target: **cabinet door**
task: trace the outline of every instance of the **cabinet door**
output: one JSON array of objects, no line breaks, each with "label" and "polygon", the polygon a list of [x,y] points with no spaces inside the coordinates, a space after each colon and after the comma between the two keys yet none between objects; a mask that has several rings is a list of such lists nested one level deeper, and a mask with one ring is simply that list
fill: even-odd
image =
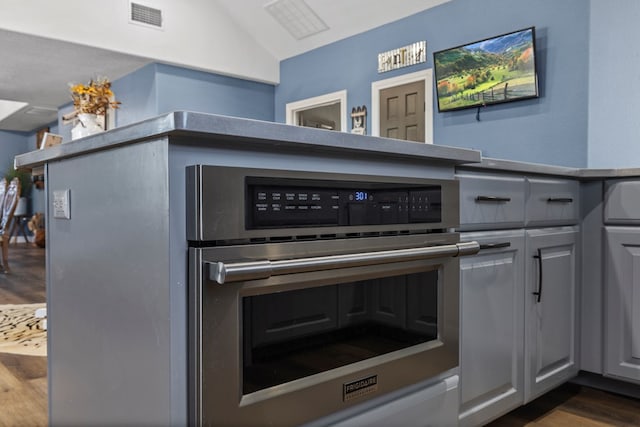
[{"label": "cabinet door", "polygon": [[635,381],[640,381],[640,227],[605,227],[606,242],[605,285],[606,304],[605,319],[605,374]]},{"label": "cabinet door", "polygon": [[558,227],[527,231],[526,251],[525,324],[527,335],[525,346],[525,403],[560,384],[577,374],[576,355],[576,299],[577,249],[578,227]]},{"label": "cabinet door", "polygon": [[460,236],[462,241],[477,240],[483,248],[476,256],[461,258],[461,322],[460,361],[460,425],[481,425],[521,405],[523,400],[524,297],[524,267],[523,263],[524,241],[524,230],[497,232],[465,233]]}]

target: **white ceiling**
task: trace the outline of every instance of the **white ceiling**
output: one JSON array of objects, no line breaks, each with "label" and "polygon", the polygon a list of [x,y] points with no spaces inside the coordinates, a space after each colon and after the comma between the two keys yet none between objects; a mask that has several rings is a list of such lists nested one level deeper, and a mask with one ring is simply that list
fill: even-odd
[{"label": "white ceiling", "polygon": [[[68,87],[69,82],[86,82],[90,77],[103,75],[115,80],[155,60],[154,58],[146,58],[0,29],[0,51],[3,59],[0,68],[0,100],[24,102],[29,104],[0,122],[0,130],[35,131],[56,120],[58,107],[70,102]],[[451,0],[306,0],[306,2],[330,29],[297,41],[263,8],[270,0],[214,0],[230,15],[234,22],[255,40],[256,44],[279,60],[285,59],[405,17]],[[217,72],[221,70],[210,69],[206,71]]]},{"label": "white ceiling", "polygon": [[0,49],[3,59],[0,69],[0,99],[24,102],[29,104],[0,122],[0,130],[27,131],[37,130],[57,119],[57,107],[71,102],[68,83],[85,83],[89,77],[105,75],[114,80],[127,74],[150,62],[150,60],[94,48],[0,29]]},{"label": "white ceiling", "polygon": [[317,34],[301,40],[296,40],[265,11],[264,5],[271,2],[268,0],[216,0],[233,18],[240,25],[267,50],[280,60],[288,58],[336,41],[406,17],[449,1],[451,0],[305,0],[308,5],[328,26],[329,30]]}]

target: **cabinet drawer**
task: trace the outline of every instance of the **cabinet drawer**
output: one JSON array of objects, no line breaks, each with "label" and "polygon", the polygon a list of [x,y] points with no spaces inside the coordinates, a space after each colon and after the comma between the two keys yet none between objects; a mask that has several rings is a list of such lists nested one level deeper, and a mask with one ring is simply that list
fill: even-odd
[{"label": "cabinet drawer", "polygon": [[612,224],[640,224],[640,181],[607,181],[605,184],[605,196],[604,219],[605,223]]},{"label": "cabinet drawer", "polygon": [[573,180],[557,179],[527,178],[528,194],[526,205],[526,217],[525,226],[532,226],[569,225],[579,222],[579,183]]},{"label": "cabinet drawer", "polygon": [[[417,391],[402,395],[396,399],[386,402],[369,402],[334,414],[306,425],[308,427],[330,426],[335,427],[377,427],[400,426],[451,426],[458,425],[458,376],[454,375],[439,381]],[[344,418],[346,414],[348,418]]]},{"label": "cabinet drawer", "polygon": [[518,228],[524,226],[525,182],[524,178],[518,177],[465,173],[455,175],[460,183],[460,230],[480,230],[506,228]]}]

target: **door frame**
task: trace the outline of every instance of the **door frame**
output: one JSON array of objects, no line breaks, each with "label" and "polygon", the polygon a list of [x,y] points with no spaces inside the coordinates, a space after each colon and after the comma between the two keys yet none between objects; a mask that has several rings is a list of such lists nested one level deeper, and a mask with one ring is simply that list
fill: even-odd
[{"label": "door frame", "polygon": [[286,124],[293,125],[297,125],[297,113],[311,108],[320,107],[336,103],[340,103],[340,127],[339,131],[347,132],[347,109],[346,105],[347,101],[347,91],[344,90],[334,92],[289,103],[286,104],[285,114]]},{"label": "door frame", "polygon": [[424,81],[425,108],[425,139],[424,143],[433,144],[433,99],[432,86],[433,70],[431,68],[406,74],[400,76],[372,82],[371,91],[371,136],[380,136],[380,90],[415,82]]}]

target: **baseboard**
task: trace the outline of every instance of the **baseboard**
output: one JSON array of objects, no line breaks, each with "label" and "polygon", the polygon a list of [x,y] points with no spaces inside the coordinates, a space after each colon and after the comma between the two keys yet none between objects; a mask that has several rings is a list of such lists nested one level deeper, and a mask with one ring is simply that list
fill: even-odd
[{"label": "baseboard", "polygon": [[570,380],[569,382],[598,389],[605,391],[622,395],[638,399],[640,399],[640,385],[606,377],[602,375],[584,371],[580,371],[578,375]]}]

